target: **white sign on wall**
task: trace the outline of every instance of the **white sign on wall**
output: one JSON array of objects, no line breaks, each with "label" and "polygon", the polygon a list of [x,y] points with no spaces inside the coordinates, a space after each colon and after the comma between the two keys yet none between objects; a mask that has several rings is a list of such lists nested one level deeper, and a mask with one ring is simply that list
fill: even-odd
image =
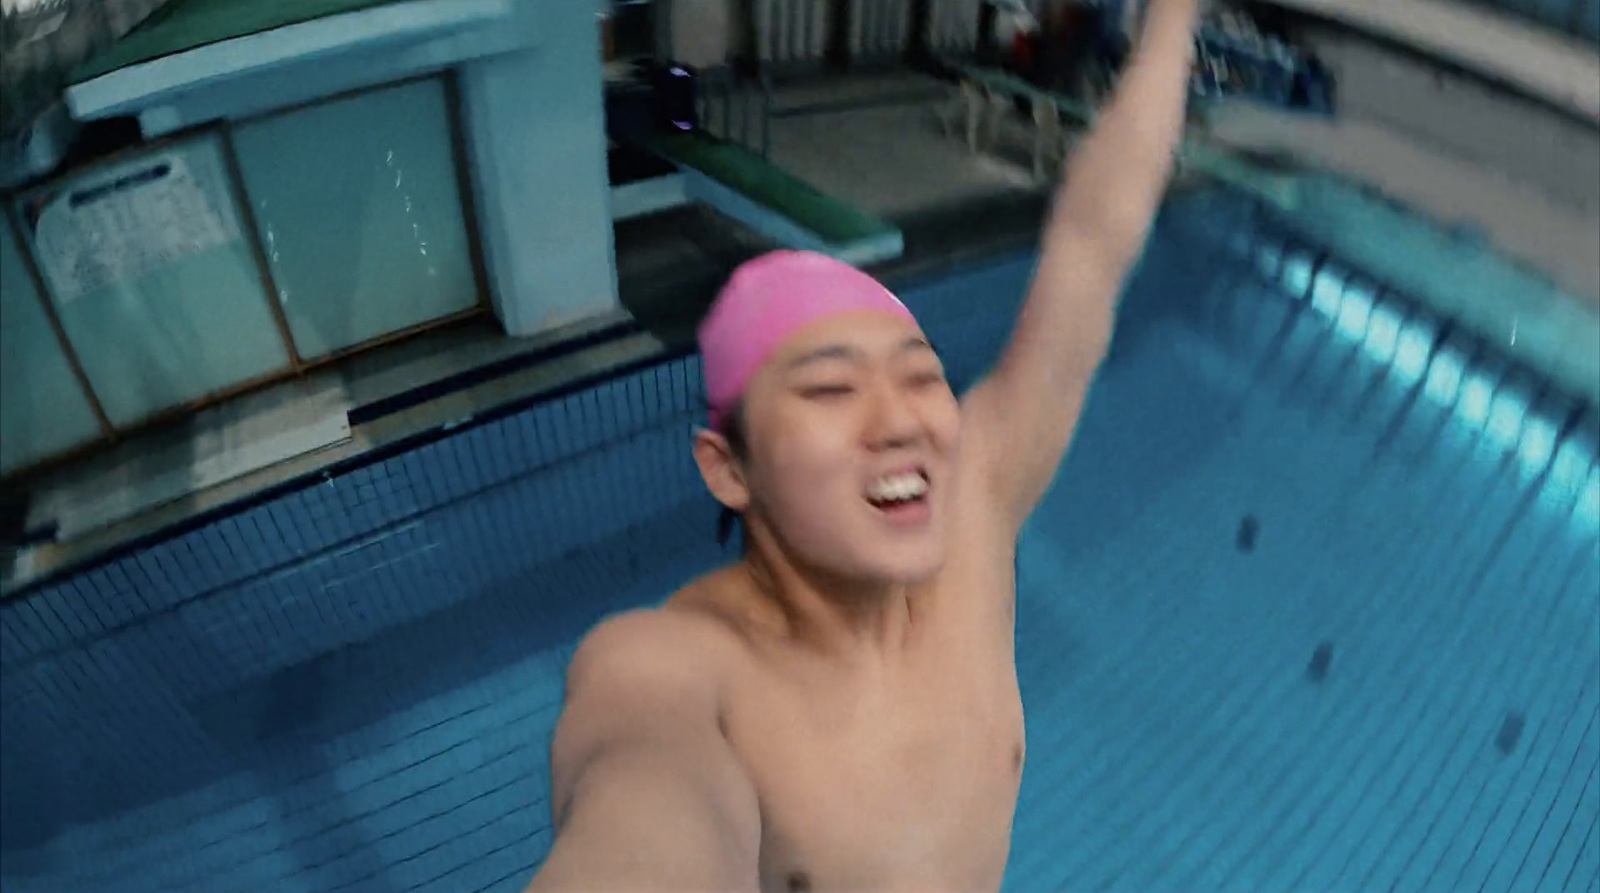
[{"label": "white sign on wall", "polygon": [[135,280],[154,270],[240,239],[240,227],[230,196],[217,194],[194,175],[181,151],[158,153],[93,174],[40,205],[32,223],[36,258],[56,300],[63,305],[113,284]]}]

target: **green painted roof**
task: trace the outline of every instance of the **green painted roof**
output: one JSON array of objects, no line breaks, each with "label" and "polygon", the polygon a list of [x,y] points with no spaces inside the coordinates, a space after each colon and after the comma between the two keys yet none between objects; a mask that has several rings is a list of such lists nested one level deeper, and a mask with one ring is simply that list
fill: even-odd
[{"label": "green painted roof", "polygon": [[79,83],[127,66],[145,62],[215,43],[303,22],[393,3],[400,0],[173,0],[120,40],[90,59],[72,73],[71,82]]}]

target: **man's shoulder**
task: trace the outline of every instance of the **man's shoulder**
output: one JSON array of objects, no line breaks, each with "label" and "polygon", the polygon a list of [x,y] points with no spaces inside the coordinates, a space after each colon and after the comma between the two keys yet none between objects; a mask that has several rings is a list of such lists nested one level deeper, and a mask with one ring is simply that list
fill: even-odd
[{"label": "man's shoulder", "polygon": [[568,695],[577,684],[592,680],[605,680],[612,685],[638,686],[642,690],[660,690],[715,689],[738,643],[730,630],[714,616],[691,602],[681,603],[675,597],[662,606],[629,610],[606,618],[589,631],[577,646],[568,671]]},{"label": "man's shoulder", "polygon": [[713,624],[691,612],[664,606],[625,611],[602,620],[583,637],[573,657],[573,665],[581,669],[597,665],[633,665],[645,670],[658,671],[700,663],[710,656],[708,649],[718,646],[719,632]]}]

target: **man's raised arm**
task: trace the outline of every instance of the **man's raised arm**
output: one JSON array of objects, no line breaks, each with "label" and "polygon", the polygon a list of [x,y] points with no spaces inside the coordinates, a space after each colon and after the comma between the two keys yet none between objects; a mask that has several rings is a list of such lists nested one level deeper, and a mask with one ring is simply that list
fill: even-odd
[{"label": "man's raised arm", "polygon": [[1183,127],[1199,0],[1150,0],[1136,49],[1108,104],[1068,164],[1044,233],[1039,267],[1010,342],[993,372],[964,397],[968,443],[980,453],[975,459],[989,474],[988,483],[1008,521],[1019,527],[1046,490],[1068,446],[1090,382],[1109,345],[1117,297],[1128,270],[1138,258],[1165,189]]}]

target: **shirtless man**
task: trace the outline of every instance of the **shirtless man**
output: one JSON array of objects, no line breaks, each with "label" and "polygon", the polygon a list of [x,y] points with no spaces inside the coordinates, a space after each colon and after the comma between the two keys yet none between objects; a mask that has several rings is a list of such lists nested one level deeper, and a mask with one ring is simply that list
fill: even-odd
[{"label": "shirtless man", "polygon": [[1121,282],[1140,252],[1168,179],[1183,122],[1198,0],[1152,0],[1136,52],[1113,99],[1072,160],[1044,236],[1041,260],[1011,341],[992,373],[958,401],[906,308],[866,275],[821,256],[787,252],[760,257],[735,272],[700,329],[712,428],[698,433],[693,452],[711,494],[745,522],[743,560],[688,584],[660,609],[623,613],[592,630],[574,656],[551,753],[556,841],[531,891],[993,891],[1002,881],[1024,756],[1024,726],[1013,652],[1015,539],[1064,455],[1090,383],[1107,348]]}]

